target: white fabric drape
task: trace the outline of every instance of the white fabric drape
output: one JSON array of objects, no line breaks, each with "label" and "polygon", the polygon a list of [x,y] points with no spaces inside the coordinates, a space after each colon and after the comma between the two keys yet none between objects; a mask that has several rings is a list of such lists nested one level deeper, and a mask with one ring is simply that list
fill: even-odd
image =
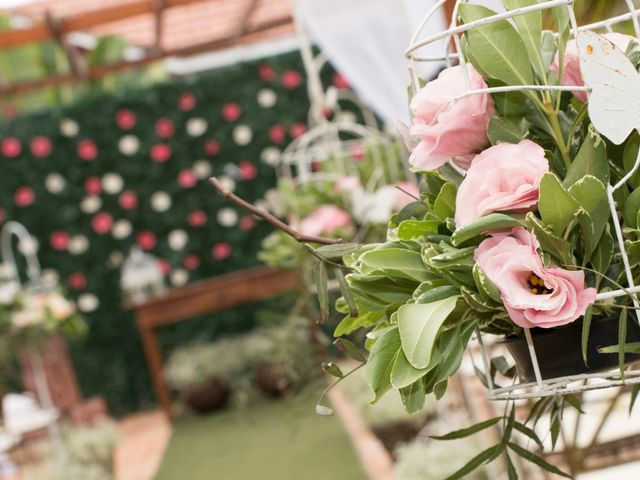
[{"label": "white fabric drape", "polygon": [[[400,119],[406,122],[408,115],[407,87],[409,83],[408,63],[404,55],[412,34],[433,4],[433,0],[296,0],[300,18],[312,39],[328,56],[333,65],[346,77],[360,97],[387,123]],[[445,15],[437,15],[428,25],[423,36],[440,31],[445,27]],[[425,65],[420,74],[425,78],[429,78],[438,72],[440,65]],[[421,52],[427,54],[438,54],[443,52],[444,45],[440,42]],[[496,8],[501,4],[499,0],[474,0],[474,2]]]}]

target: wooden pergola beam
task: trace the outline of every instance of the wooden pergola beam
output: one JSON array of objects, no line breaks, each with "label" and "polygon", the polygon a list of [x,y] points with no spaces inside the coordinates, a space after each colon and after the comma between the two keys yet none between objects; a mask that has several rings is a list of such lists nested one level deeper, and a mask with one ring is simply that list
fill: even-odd
[{"label": "wooden pergola beam", "polygon": [[[140,0],[129,3],[90,11],[80,14],[59,19],[60,34],[64,35],[71,32],[84,30],[92,27],[146,14],[154,14],[157,10],[156,2],[152,0]],[[46,22],[41,22],[29,28],[0,32],[0,50],[11,48],[27,44],[40,42],[53,39],[49,26]],[[208,0],[164,0],[163,5],[165,9],[174,7],[203,2]]]},{"label": "wooden pergola beam", "polygon": [[241,36],[218,39],[213,41],[187,47],[155,53],[136,61],[127,61],[91,68],[85,78],[80,78],[74,74],[68,74],[52,76],[42,79],[9,85],[2,91],[3,95],[17,95],[29,93],[52,87],[56,87],[65,84],[76,84],[84,80],[97,80],[109,74],[141,67],[150,63],[169,57],[184,57],[228,48],[242,41],[250,41],[254,36],[276,28],[291,24],[293,19],[288,16],[268,21],[254,27]]}]

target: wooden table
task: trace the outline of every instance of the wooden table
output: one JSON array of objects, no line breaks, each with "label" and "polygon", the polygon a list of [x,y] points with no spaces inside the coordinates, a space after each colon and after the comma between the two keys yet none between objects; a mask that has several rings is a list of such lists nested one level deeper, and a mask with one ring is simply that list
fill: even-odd
[{"label": "wooden table", "polygon": [[300,274],[294,270],[285,271],[266,267],[259,267],[232,273],[193,283],[181,288],[173,289],[165,294],[141,303],[132,303],[124,306],[135,311],[137,322],[156,395],[163,410],[172,419],[172,399],[170,390],[165,381],[163,371],[163,357],[156,330],[158,327],[178,323],[203,314],[218,312],[267,299],[301,288]]}]

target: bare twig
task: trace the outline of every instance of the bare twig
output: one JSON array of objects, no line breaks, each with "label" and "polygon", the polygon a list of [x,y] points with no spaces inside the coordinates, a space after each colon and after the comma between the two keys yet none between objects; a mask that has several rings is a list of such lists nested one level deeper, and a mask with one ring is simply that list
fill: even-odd
[{"label": "bare twig", "polygon": [[417,201],[419,201],[422,199],[418,196],[417,196],[398,185],[396,185],[395,188],[401,192],[412,198]]},{"label": "bare twig", "polygon": [[313,243],[325,245],[333,245],[343,243],[343,239],[332,239],[321,237],[305,235],[297,231],[271,214],[256,207],[224,188],[224,185],[216,177],[211,177],[210,181],[219,193],[224,197],[233,203],[245,209],[255,215],[261,218],[275,227],[286,233],[300,243]]}]

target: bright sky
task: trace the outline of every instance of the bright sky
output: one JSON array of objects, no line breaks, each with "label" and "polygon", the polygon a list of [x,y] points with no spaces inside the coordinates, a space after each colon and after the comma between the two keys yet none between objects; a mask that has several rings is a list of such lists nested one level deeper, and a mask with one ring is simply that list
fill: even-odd
[{"label": "bright sky", "polygon": [[9,8],[29,3],[33,3],[37,0],[0,0],[0,8]]}]

